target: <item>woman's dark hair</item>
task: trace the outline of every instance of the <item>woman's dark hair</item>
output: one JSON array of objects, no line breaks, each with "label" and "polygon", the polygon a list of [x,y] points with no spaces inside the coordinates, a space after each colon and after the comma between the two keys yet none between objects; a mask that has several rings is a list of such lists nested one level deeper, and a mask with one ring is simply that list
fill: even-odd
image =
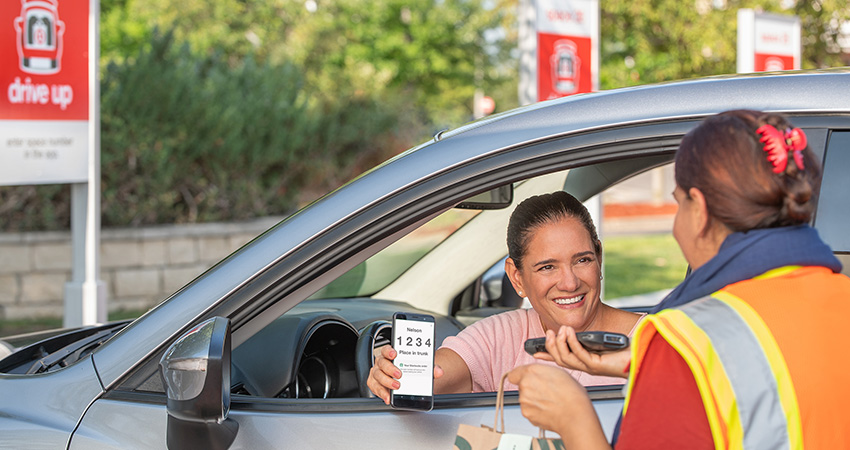
[{"label": "woman's dark hair", "polygon": [[522,260],[526,252],[528,240],[536,228],[542,225],[555,222],[565,218],[573,218],[579,220],[589,234],[596,254],[601,256],[601,245],[598,238],[597,232],[590,214],[584,205],[573,196],[563,191],[529,197],[517,206],[510,218],[507,230],[507,243],[509,255],[518,268],[522,268]]},{"label": "woman's dark hair", "polygon": [[678,186],[687,194],[690,188],[697,187],[705,197],[709,214],[734,231],[741,231],[803,224],[810,221],[817,201],[821,178],[821,169],[808,146],[802,151],[804,168],[799,167],[789,153],[787,165],[782,173],[774,173],[772,164],[756,130],[767,123],[782,132],[793,127],[783,115],[748,110],[732,110],[708,118],[684,137],[675,156],[675,179]]}]

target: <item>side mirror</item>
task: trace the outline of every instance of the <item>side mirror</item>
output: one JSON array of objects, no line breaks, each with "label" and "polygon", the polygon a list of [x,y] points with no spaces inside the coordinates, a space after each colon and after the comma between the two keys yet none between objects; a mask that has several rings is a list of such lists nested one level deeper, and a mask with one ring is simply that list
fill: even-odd
[{"label": "side mirror", "polygon": [[230,322],[227,318],[215,317],[205,321],[188,331],[167,349],[160,362],[161,372],[167,391],[167,410],[168,414],[167,445],[168,449],[190,448],[227,449],[235,439],[239,423],[227,418],[230,406],[230,373],[231,361]]}]

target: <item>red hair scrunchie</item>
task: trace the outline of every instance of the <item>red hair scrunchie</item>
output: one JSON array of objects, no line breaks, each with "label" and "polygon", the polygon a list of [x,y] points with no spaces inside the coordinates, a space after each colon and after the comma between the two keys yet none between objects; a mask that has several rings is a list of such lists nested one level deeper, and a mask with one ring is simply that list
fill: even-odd
[{"label": "red hair scrunchie", "polygon": [[797,166],[800,170],[805,170],[802,152],[807,146],[807,139],[804,132],[798,128],[788,128],[785,132],[781,132],[771,125],[765,123],[755,131],[760,135],[759,141],[764,145],[763,150],[768,153],[767,160],[772,163],[774,173],[781,173],[785,171],[790,152]]}]

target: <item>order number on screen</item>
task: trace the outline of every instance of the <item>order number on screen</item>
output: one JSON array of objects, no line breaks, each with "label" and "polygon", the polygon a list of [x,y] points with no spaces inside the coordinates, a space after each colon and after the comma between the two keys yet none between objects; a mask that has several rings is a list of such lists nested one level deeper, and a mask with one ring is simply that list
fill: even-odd
[{"label": "order number on screen", "polygon": [[423,340],[420,336],[415,338],[410,336],[398,336],[398,345],[401,346],[413,347],[411,346],[420,347],[424,346],[429,348],[431,345],[431,338]]}]

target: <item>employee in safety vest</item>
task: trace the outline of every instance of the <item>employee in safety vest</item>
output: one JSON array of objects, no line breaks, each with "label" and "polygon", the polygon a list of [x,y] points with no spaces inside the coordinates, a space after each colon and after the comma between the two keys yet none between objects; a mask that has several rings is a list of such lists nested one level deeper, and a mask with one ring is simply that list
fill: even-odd
[{"label": "employee in safety vest", "polygon": [[[548,360],[595,374],[628,376],[626,400],[615,440],[615,448],[816,449],[850,448],[850,362],[845,354],[844,332],[850,312],[850,279],[840,273],[841,265],[810,225],[820,186],[821,172],[801,130],[793,127],[784,116],[740,109],[710,117],[684,137],[675,157],[676,199],[679,205],[672,231],[693,271],[638,327],[630,350],[604,355],[587,353],[578,343],[573,330],[566,327],[547,335]],[[519,386],[523,414],[535,425],[560,433],[567,448],[610,448],[584,388],[543,365],[528,365],[513,370],[508,378]]]}]

